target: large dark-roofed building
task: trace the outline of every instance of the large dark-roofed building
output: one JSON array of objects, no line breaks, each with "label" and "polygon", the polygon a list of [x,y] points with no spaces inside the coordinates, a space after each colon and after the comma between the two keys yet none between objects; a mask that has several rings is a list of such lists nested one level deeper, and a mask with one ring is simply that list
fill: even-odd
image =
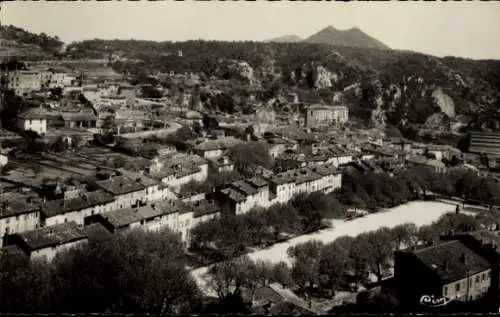
[{"label": "large dark-roofed building", "polygon": [[492,265],[488,260],[471,249],[462,242],[457,240],[453,240],[421,248],[395,252],[395,261],[394,280],[400,296],[400,301],[406,305],[419,305],[420,298],[425,295],[457,301],[469,301],[484,297],[491,293],[491,281]]}]

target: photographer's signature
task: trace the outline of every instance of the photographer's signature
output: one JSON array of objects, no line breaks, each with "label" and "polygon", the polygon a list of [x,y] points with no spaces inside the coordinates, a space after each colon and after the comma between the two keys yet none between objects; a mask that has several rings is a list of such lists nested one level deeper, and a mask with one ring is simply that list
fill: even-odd
[{"label": "photographer's signature", "polygon": [[437,307],[446,305],[450,302],[453,300],[445,296],[443,297],[439,297],[439,298],[432,295],[425,295],[420,298],[420,304],[430,307]]}]

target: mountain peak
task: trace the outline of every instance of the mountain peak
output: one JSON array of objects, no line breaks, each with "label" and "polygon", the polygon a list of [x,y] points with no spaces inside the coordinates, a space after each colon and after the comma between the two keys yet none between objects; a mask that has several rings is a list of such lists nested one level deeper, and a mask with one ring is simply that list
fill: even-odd
[{"label": "mountain peak", "polygon": [[391,49],[376,39],[368,35],[361,30],[357,27],[353,27],[345,31],[339,30],[332,26],[327,26],[327,27],[314,34],[305,40],[305,42],[327,44],[339,46],[359,47],[364,48],[369,48],[384,49],[386,50]]}]

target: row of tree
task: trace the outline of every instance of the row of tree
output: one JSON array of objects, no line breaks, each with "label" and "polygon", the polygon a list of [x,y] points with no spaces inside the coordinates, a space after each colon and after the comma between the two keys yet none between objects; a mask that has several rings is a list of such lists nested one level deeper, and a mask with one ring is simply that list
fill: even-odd
[{"label": "row of tree", "polygon": [[253,261],[246,256],[213,265],[207,273],[210,287],[216,291],[221,301],[227,297],[242,294],[243,288],[253,295],[256,289],[273,282],[277,282],[302,294],[312,295],[331,299],[336,291],[344,289],[357,289],[360,284],[369,282],[369,274],[374,273],[380,281],[393,264],[393,257],[394,251],[413,246],[419,243],[432,243],[438,240],[440,235],[448,231],[466,231],[479,229],[480,224],[475,218],[467,215],[450,213],[445,215],[431,225],[418,228],[413,224],[402,224],[392,228],[383,227],[375,231],[363,233],[355,237],[343,236],[330,243],[325,244],[317,240],[313,240],[290,247],[288,252],[292,265],[282,262],[275,264],[263,261]]},{"label": "row of tree", "polygon": [[31,261],[23,255],[0,254],[1,267],[0,274],[0,311],[12,313],[55,312],[80,313],[103,313],[108,312],[164,314],[168,313],[189,312],[198,307],[199,294],[196,284],[184,267],[181,259],[183,254],[181,242],[177,236],[165,230],[157,233],[149,233],[139,230],[121,234],[116,234],[102,240],[92,240],[87,244],[57,255],[54,262]]},{"label": "row of tree", "polygon": [[192,230],[191,235],[194,248],[202,248],[211,247],[219,251],[223,258],[231,258],[252,246],[261,246],[275,242],[284,236],[300,234],[315,231],[325,226],[324,220],[330,218],[343,217],[345,213],[345,208],[335,197],[319,192],[315,192],[309,195],[298,196],[289,203],[274,205],[265,210],[254,209],[243,215],[224,215],[220,218],[199,224]]},{"label": "row of tree", "polygon": [[345,204],[369,209],[374,211],[381,207],[383,208],[392,207],[412,200],[419,199],[424,195],[430,193],[439,194],[448,197],[459,197],[468,200],[480,201],[489,205],[495,205],[499,203],[500,186],[492,179],[479,176],[474,172],[459,168],[451,169],[446,173],[438,173],[430,169],[417,167],[406,170],[397,174],[392,177],[388,174],[371,172],[363,173],[353,169],[343,174],[342,185],[338,198]]},{"label": "row of tree", "polygon": [[334,242],[327,244],[314,240],[289,248],[288,253],[293,260],[292,275],[294,282],[302,292],[315,292],[328,297],[332,296],[333,292],[342,289],[351,289],[349,282],[357,289],[360,283],[366,283],[370,273],[374,274],[378,280],[382,279],[393,265],[393,257],[394,251],[406,247],[411,247],[419,243],[433,243],[439,240],[440,235],[452,231],[466,231],[479,229],[480,224],[474,217],[463,214],[450,213],[445,215],[431,225],[418,228],[413,224],[404,224],[391,228],[384,227],[374,231],[361,234],[355,237],[345,236],[337,238]]}]

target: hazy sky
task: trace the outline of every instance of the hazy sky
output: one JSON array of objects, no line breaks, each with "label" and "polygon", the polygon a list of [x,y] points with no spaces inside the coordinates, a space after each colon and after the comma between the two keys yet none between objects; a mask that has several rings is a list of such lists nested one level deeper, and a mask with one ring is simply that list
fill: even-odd
[{"label": "hazy sky", "polygon": [[242,40],[263,40],[289,34],[306,37],[329,25],[343,30],[356,26],[394,49],[406,49],[441,56],[449,55],[476,58],[491,58],[500,59],[500,42],[497,37],[500,26],[500,1],[486,2],[388,2],[382,3],[354,2],[269,2],[265,1],[247,2],[197,2],[193,1],[137,2],[49,2],[16,1],[2,3],[1,24],[11,24],[38,33],[44,32],[51,35],[57,35],[65,42],[96,38],[113,39],[140,39],[162,41],[181,41],[193,39]]}]

